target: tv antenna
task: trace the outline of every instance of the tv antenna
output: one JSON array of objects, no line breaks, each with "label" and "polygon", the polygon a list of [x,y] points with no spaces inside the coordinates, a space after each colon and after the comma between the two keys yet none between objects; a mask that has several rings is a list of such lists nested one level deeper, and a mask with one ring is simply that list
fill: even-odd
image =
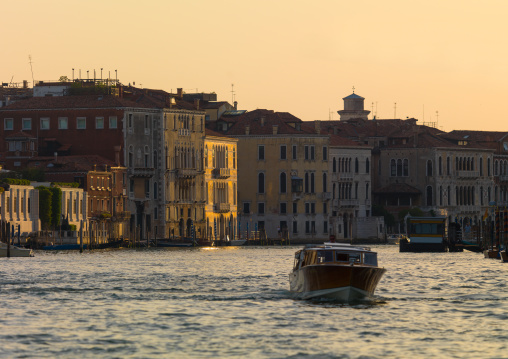
[{"label": "tv antenna", "polygon": [[396,119],[396,114],[397,104],[395,101],[394,106],[394,119]]},{"label": "tv antenna", "polygon": [[234,84],[231,84],[232,90],[231,89],[232,97],[232,104],[234,104],[235,99]]},{"label": "tv antenna", "polygon": [[32,78],[32,85],[34,88],[34,78],[33,74],[32,61],[31,55],[29,55],[29,62],[31,70]]}]

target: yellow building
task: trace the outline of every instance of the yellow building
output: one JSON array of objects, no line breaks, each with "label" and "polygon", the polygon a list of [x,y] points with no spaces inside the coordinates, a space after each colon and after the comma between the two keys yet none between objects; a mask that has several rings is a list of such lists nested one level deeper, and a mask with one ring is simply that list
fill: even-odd
[{"label": "yellow building", "polygon": [[238,139],[238,193],[240,230],[243,237],[253,235],[253,231],[264,231],[269,239],[289,235],[290,239],[315,240],[327,239],[329,234],[328,220],[330,209],[331,192],[328,171],[328,158],[329,136],[320,134],[319,123],[315,127],[309,128],[299,119],[287,113],[277,113],[266,110],[257,110],[240,115],[230,125],[221,127],[230,129],[225,133]]}]

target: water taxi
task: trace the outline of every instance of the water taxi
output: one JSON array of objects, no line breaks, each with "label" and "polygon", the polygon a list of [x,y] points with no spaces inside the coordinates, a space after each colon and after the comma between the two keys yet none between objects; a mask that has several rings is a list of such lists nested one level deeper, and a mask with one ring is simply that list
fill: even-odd
[{"label": "water taxi", "polygon": [[290,291],[298,297],[303,299],[318,298],[329,298],[346,302],[365,298],[370,296],[374,293],[375,289],[386,269],[378,267],[377,254],[369,248],[336,243],[325,243],[321,245],[308,245],[295,253],[294,266],[292,271],[289,275]]}]

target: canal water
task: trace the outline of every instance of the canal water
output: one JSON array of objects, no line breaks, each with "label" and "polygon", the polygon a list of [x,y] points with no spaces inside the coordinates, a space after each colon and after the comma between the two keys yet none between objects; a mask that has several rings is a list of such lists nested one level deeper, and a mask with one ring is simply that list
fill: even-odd
[{"label": "canal water", "polygon": [[372,301],[346,304],[323,300],[305,301],[293,299],[289,292],[288,277],[297,247],[242,247],[175,249],[111,250],[80,253],[72,251],[52,252],[37,251],[35,258],[0,258],[0,357],[11,358],[404,358],[508,358],[508,296],[507,277],[508,265],[472,252],[427,254],[399,253],[397,246],[373,246],[379,252],[379,263],[387,269]]}]

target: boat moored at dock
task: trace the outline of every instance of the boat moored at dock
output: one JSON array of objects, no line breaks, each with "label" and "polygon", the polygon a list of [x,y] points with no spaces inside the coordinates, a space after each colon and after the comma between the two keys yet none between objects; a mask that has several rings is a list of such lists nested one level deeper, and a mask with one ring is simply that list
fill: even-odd
[{"label": "boat moored at dock", "polygon": [[370,248],[336,243],[326,243],[322,245],[308,245],[295,253],[294,268],[289,275],[290,291],[298,297],[303,299],[318,298],[329,298],[346,302],[366,298],[373,294],[386,269],[378,267],[377,253],[370,250]]},{"label": "boat moored at dock", "polygon": [[399,244],[399,252],[446,252],[448,249],[448,242],[445,237],[446,229],[446,217],[413,217],[409,216],[406,218],[407,230],[407,237],[402,239]]},{"label": "boat moored at dock", "polygon": [[8,249],[8,244],[3,242],[0,242],[0,257],[7,257],[9,253],[10,258],[11,257],[33,257],[34,255],[33,250],[12,245],[10,245]]}]

